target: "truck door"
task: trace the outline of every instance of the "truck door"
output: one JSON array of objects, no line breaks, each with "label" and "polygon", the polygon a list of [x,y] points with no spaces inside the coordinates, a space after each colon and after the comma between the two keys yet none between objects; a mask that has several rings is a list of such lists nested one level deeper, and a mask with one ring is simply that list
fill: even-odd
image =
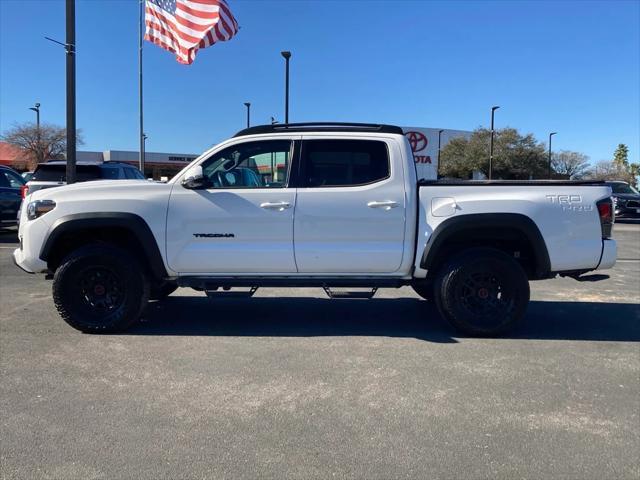
[{"label": "truck door", "polygon": [[405,194],[402,168],[394,168],[390,153],[396,147],[394,142],[364,137],[359,139],[303,137],[294,224],[295,254],[298,272],[316,274],[376,274],[393,273],[399,269],[402,261],[405,230]]},{"label": "truck door", "polygon": [[296,198],[295,188],[287,188],[294,141],[290,139],[276,139],[244,142],[230,146],[214,154],[201,164],[207,183],[206,188],[197,190],[186,189],[178,183],[174,186],[169,202],[167,220],[167,260],[172,270],[182,273],[250,274],[273,273],[296,273],[293,248],[293,215]]}]

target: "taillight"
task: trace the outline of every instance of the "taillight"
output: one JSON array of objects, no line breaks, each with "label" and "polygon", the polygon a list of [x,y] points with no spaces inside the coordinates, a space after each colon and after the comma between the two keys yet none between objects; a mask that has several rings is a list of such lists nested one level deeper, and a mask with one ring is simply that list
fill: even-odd
[{"label": "taillight", "polygon": [[28,194],[29,187],[26,185],[22,185],[20,188],[21,198],[24,199]]},{"label": "taillight", "polygon": [[601,224],[602,238],[610,238],[612,233],[612,229],[614,221],[614,212],[612,199],[610,197],[601,200],[596,203],[597,207]]}]

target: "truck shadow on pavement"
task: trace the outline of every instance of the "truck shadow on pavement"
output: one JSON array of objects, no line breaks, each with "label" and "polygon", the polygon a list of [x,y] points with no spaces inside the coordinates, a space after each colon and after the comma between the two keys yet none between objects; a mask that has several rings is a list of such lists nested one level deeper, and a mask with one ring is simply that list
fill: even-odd
[{"label": "truck shadow on pavement", "polygon": [[[127,333],[134,335],[221,336],[309,337],[320,336],[376,336],[412,338],[439,343],[457,343],[457,338],[463,338],[442,318],[431,303],[412,298],[360,300],[332,300],[309,297],[280,298],[222,299],[210,301],[205,298],[172,296],[161,302],[150,303],[141,322]],[[640,341],[640,308],[634,304],[578,302],[553,302],[531,301],[524,322],[502,338],[521,339],[605,341]]]}]

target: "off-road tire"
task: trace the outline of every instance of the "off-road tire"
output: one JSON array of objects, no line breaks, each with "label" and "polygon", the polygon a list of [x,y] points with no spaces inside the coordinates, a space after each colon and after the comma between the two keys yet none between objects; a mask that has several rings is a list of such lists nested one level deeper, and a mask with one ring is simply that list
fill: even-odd
[{"label": "off-road tire", "polygon": [[504,333],[513,328],[523,317],[529,301],[530,293],[527,275],[520,264],[514,259],[500,250],[489,248],[473,248],[458,253],[440,269],[437,275],[434,289],[436,305],[442,316],[446,319],[458,330],[470,336],[496,336]]},{"label": "off-road tire", "polygon": [[52,289],[54,303],[61,317],[72,327],[86,333],[112,333],[124,331],[138,320],[149,298],[150,288],[144,269],[136,259],[125,250],[106,244],[91,244],[80,248],[64,258],[54,275]]},{"label": "off-road tire", "polygon": [[157,284],[152,284],[150,291],[150,300],[154,300],[159,301],[163,300],[167,297],[172,293],[177,290],[178,286],[175,282],[164,282]]}]

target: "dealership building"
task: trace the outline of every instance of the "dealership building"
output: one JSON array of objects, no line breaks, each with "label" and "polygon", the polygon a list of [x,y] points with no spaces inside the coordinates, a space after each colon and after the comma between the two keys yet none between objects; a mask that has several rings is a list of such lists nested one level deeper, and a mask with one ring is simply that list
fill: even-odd
[{"label": "dealership building", "polygon": [[[433,179],[437,178],[438,166],[438,147],[442,148],[452,139],[458,137],[470,137],[471,131],[418,127],[402,127],[405,134],[411,146],[416,164],[418,178]],[[163,177],[171,177],[199,155],[191,153],[171,153],[145,152],[145,177],[159,179]],[[100,163],[112,161],[124,162],[137,167],[139,163],[139,151],[111,150],[104,151],[78,151],[76,157],[78,162],[91,163]],[[0,164],[4,164],[20,170],[24,169],[24,162],[20,157],[20,150],[0,141]]]}]

